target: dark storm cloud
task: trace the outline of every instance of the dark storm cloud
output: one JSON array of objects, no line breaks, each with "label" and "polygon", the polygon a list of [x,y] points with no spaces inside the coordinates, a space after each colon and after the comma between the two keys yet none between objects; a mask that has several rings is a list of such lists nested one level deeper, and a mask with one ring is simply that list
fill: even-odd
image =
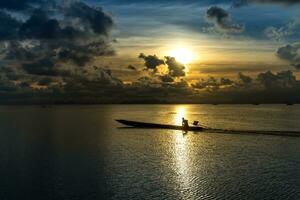
[{"label": "dark storm cloud", "polygon": [[1,78],[0,85],[1,101],[14,102],[34,102],[31,96],[35,96],[40,102],[44,101],[49,102],[52,97],[57,97],[59,102],[65,99],[69,101],[80,102],[85,101],[84,96],[89,100],[90,96],[96,95],[102,96],[104,92],[106,96],[111,92],[120,92],[120,89],[123,85],[122,81],[114,77],[109,69],[99,68],[93,68],[90,64],[99,57],[116,55],[112,48],[111,43],[112,39],[110,33],[115,25],[112,17],[102,10],[102,8],[78,1],[56,1],[26,0],[19,1],[13,0],[9,2],[0,2],[0,19],[1,23],[0,32],[0,55],[5,66],[0,68],[0,74]]},{"label": "dark storm cloud", "polygon": [[169,73],[170,76],[175,77],[181,77],[185,76],[185,66],[181,63],[177,61],[175,61],[177,60],[173,57],[166,56],[165,58],[166,60],[165,62],[168,67]]},{"label": "dark storm cloud", "polygon": [[59,75],[58,74],[56,70],[53,68],[55,68],[55,64],[49,59],[41,59],[43,60],[39,60],[36,62],[27,64],[23,64],[23,68],[28,74],[37,75],[55,76]]},{"label": "dark storm cloud", "polygon": [[146,68],[146,69],[150,69],[156,71],[158,66],[163,65],[165,64],[164,60],[160,59],[155,55],[150,55],[146,56],[146,55],[142,53],[139,55],[139,59],[140,58],[144,60],[144,64]]},{"label": "dark storm cloud", "polygon": [[61,64],[63,63],[74,64],[81,67],[85,66],[88,62],[92,61],[95,57],[104,56],[110,56],[115,54],[114,50],[111,47],[107,42],[100,40],[93,42],[83,43],[76,41],[71,41],[61,40],[59,41],[44,41],[36,43],[18,42],[10,42],[7,47],[5,57],[11,61],[15,60],[17,62],[25,62],[25,63],[38,61],[40,59],[51,59],[53,63]]},{"label": "dark storm cloud", "polygon": [[49,17],[46,11],[39,9],[35,9],[29,19],[23,23],[20,27],[18,36],[19,35],[20,39],[53,39],[73,39],[75,34],[79,34],[79,31],[71,27],[61,28],[61,27],[58,20],[49,18]]},{"label": "dark storm cloud", "polygon": [[70,60],[72,61],[79,66],[84,66],[89,60],[90,62],[90,55],[88,54],[82,54],[78,52],[80,51],[75,51],[71,48],[63,48],[65,49],[61,49],[57,54],[58,59],[62,61],[66,61]]},{"label": "dark storm cloud", "polygon": [[[5,10],[8,5],[0,7],[0,17],[2,25],[0,29],[0,40],[2,43],[1,51],[4,59],[10,62],[15,62],[14,66],[19,66],[28,73],[33,75],[58,75],[57,70],[53,71],[53,66],[58,66],[66,64],[74,64],[77,66],[83,67],[97,57],[114,55],[114,51],[110,45],[110,32],[114,25],[114,20],[99,7],[95,7],[78,1],[60,5],[61,1],[49,7],[49,1],[27,1],[19,7],[16,7],[14,12],[18,15],[29,16],[24,20],[18,19]],[[30,5],[34,4],[34,8],[28,10],[24,10]],[[10,8],[13,9],[12,3]]]},{"label": "dark storm cloud", "polygon": [[300,63],[300,44],[290,45],[289,43],[288,45],[278,48],[276,55],[281,59],[287,61],[293,66],[297,69],[299,69],[298,67]]},{"label": "dark storm cloud", "polygon": [[[99,67],[93,66],[95,67],[88,69],[90,70],[85,70],[84,69],[82,73],[76,73],[72,76],[70,77],[66,77],[67,88],[70,87],[76,90],[76,87],[78,87],[77,89],[89,91],[91,92],[96,91],[103,88],[112,86],[121,86],[123,85],[122,81],[115,77],[113,75],[110,69],[109,68],[105,68]],[[65,91],[68,92],[68,90]]]},{"label": "dark storm cloud", "polygon": [[211,6],[206,12],[206,18],[215,25],[215,27],[222,31],[229,33],[239,33],[243,31],[244,30],[244,26],[243,25],[235,24],[231,21],[231,17],[229,13],[224,9],[216,6]]},{"label": "dark storm cloud", "polygon": [[36,57],[37,56],[34,50],[33,49],[29,49],[20,42],[18,41],[10,41],[6,44],[6,48],[4,48],[4,51],[5,59],[10,60],[16,61],[27,60],[34,60]]},{"label": "dark storm cloud", "polygon": [[13,68],[9,67],[0,67],[0,74],[1,76],[6,78],[8,80],[12,81],[16,81],[21,77],[23,76],[17,73],[16,72]]},{"label": "dark storm cloud", "polygon": [[83,66],[85,65],[96,57],[103,56],[110,56],[115,55],[115,52],[110,46],[107,42],[101,40],[99,41],[94,42],[79,44],[68,42],[64,42],[63,45],[59,44],[56,47],[54,46],[56,50],[54,55],[54,59],[56,59],[59,61],[67,62],[70,61],[74,64],[75,64],[79,66]]},{"label": "dark storm cloud", "polygon": [[88,30],[92,30],[94,33],[104,35],[108,35],[114,23],[111,17],[107,15],[107,14],[103,12],[102,8],[93,8],[81,2],[76,2],[72,4],[71,4],[70,8],[67,10],[66,15],[74,18],[78,18],[82,23],[81,24],[84,28]]},{"label": "dark storm cloud", "polygon": [[0,41],[2,40],[6,40],[16,38],[17,36],[17,32],[20,25],[20,22],[15,19],[5,12],[4,12],[0,10],[0,19],[1,23],[0,30]]},{"label": "dark storm cloud", "polygon": [[[20,28],[16,30],[15,39],[57,39],[55,40],[64,39],[73,40],[77,38],[78,39],[86,36],[90,37],[92,35],[102,35],[107,36],[114,25],[112,18],[110,16],[103,12],[101,8],[94,8],[80,2],[75,2],[63,8],[55,7],[55,9],[59,14],[63,14],[65,16],[62,18],[54,18],[49,17],[49,11],[47,9],[41,8],[34,9],[31,15],[28,20],[21,24],[13,21],[12,17],[6,14],[6,19],[2,20],[8,24],[4,27],[8,27],[14,22],[14,28]],[[73,21],[77,21],[73,26],[71,22],[75,22]],[[0,17],[4,15],[2,14]]]}]

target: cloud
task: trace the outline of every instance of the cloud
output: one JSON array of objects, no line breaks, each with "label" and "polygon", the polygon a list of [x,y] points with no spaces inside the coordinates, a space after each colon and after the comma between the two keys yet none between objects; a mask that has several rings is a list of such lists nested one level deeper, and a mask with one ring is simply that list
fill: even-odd
[{"label": "cloud", "polygon": [[224,9],[216,6],[211,6],[206,12],[206,17],[209,22],[213,23],[215,28],[217,28],[217,30],[227,33],[240,33],[244,31],[244,27],[243,25],[235,24],[232,22],[230,14]]},{"label": "cloud", "polygon": [[[3,11],[0,17],[2,16],[4,22],[6,22],[5,27],[9,27],[13,24],[17,34],[13,34],[15,37],[12,39],[19,39],[23,40],[28,39],[52,39],[60,40],[58,39],[70,40],[81,39],[85,38],[88,39],[89,37],[99,35],[108,36],[110,32],[114,25],[113,19],[100,8],[91,7],[81,2],[75,2],[69,4],[62,8],[57,5],[50,11],[45,8],[38,8],[34,9],[28,19],[24,22],[19,22],[14,19],[8,14]],[[25,11],[21,14],[26,14],[29,12]],[[63,17],[58,17],[59,15],[63,15]],[[51,17],[48,15],[51,13]],[[1,37],[0,39],[6,39]],[[52,14],[54,11],[54,15]]]},{"label": "cloud", "polygon": [[[145,61],[144,65],[146,66],[146,70],[153,70],[154,74],[157,73],[157,67],[161,65],[166,65],[168,69],[168,74],[164,74],[175,78],[177,77],[181,77],[185,76],[185,68],[184,64],[181,63],[176,60],[176,58],[168,56],[165,56],[164,59],[166,60],[161,59],[155,55],[150,55],[146,56],[145,54],[141,53],[139,56],[139,58],[143,59]],[[167,80],[167,76],[165,77]]]},{"label": "cloud", "polygon": [[296,44],[292,45],[288,44],[288,45],[278,48],[276,54],[279,58],[288,62],[297,69],[299,69],[298,67],[300,63],[300,44]]},{"label": "cloud", "polygon": [[[110,44],[110,33],[114,26],[114,21],[111,16],[104,12],[101,7],[95,7],[79,1],[72,1],[66,4],[61,4],[61,2],[53,2],[38,0],[32,0],[30,1],[11,1],[11,3],[4,3],[0,4],[0,18],[2,25],[0,29],[1,55],[5,62],[10,63],[13,67],[18,69],[20,72],[25,71],[24,77],[28,74],[38,76],[61,76],[70,75],[77,68],[86,67],[87,64],[92,62],[95,58],[103,56],[113,56],[115,53]],[[64,66],[68,66],[69,72],[60,70]],[[24,16],[24,20],[16,16]],[[8,9],[15,10],[8,13]]]},{"label": "cloud", "polygon": [[220,84],[225,86],[227,85],[231,85],[235,82],[231,80],[232,79],[222,77],[220,80]]},{"label": "cloud", "polygon": [[166,83],[170,83],[174,82],[174,78],[171,76],[167,74],[168,75],[159,76],[161,81]]},{"label": "cloud", "polygon": [[238,78],[241,82],[243,85],[248,85],[252,83],[252,78],[249,76],[242,74],[244,73],[239,72],[238,74]]},{"label": "cloud", "polygon": [[300,54],[299,49],[300,51],[300,45],[289,45],[289,44],[283,47],[281,47],[277,50],[277,54],[279,58],[289,61],[300,61]]},{"label": "cloud", "polygon": [[139,55],[139,59],[140,58],[144,60],[144,64],[147,70],[150,69],[150,70],[154,70],[155,73],[156,71],[158,66],[163,65],[165,64],[164,60],[160,59],[155,55],[150,55],[146,56],[146,55],[142,53]]},{"label": "cloud", "polygon": [[239,73],[237,79],[229,81],[227,85],[222,85],[221,78],[210,77],[206,79],[202,79],[192,84],[192,87],[199,91],[199,98],[206,103],[250,103],[287,103],[291,102],[293,103],[300,102],[300,96],[299,92],[300,88],[300,81],[296,79],[295,75],[290,71],[283,71],[275,73],[268,71],[267,72],[259,73],[256,77],[252,77],[251,83],[247,82],[249,84],[242,84]]},{"label": "cloud", "polygon": [[219,84],[217,79],[213,77],[209,77],[209,78],[205,80],[206,79],[201,79],[195,83],[192,84],[192,87],[198,89],[203,89],[212,90],[210,89],[214,90],[219,88],[220,84]]},{"label": "cloud", "polygon": [[293,35],[298,31],[296,29],[298,28],[300,24],[300,20],[299,19],[295,19],[284,25],[286,26],[278,27],[270,26],[265,29],[265,33],[267,37],[271,39],[276,41],[280,41],[284,39],[285,37]]},{"label": "cloud", "polygon": [[298,87],[300,82],[296,80],[296,78],[291,71],[283,71],[276,73],[278,74],[274,74],[270,71],[266,71],[268,72],[258,74],[257,78],[259,82],[265,86],[265,88],[270,89],[290,88]]},{"label": "cloud", "polygon": [[202,79],[192,84],[192,87],[198,89],[204,89],[209,91],[224,90],[249,90],[253,89],[260,90],[264,89],[269,90],[283,90],[289,88],[296,88],[300,87],[300,81],[298,81],[292,71],[282,71],[274,73],[270,71],[258,73],[255,79],[240,72],[237,75],[237,79],[233,80],[226,78],[222,77],[218,79],[214,77],[210,77],[206,79]]},{"label": "cloud", "polygon": [[108,36],[112,27],[113,27],[114,23],[114,22],[110,16],[103,12],[102,8],[98,7],[99,8],[94,8],[89,6],[84,3],[80,2],[75,2],[70,5],[66,12],[66,16],[80,20],[80,24],[84,30],[91,30],[96,34],[104,35]]},{"label": "cloud", "polygon": [[18,74],[16,72],[13,68],[9,67],[2,67],[4,66],[0,67],[0,75],[3,79],[5,77],[6,80],[11,81],[17,81],[21,76]]},{"label": "cloud", "polygon": [[[253,77],[251,83],[247,84],[242,84],[238,74],[237,79],[229,79],[225,77],[220,78],[210,77],[191,84],[191,86],[184,80],[169,82],[159,80],[154,77],[143,77],[133,83],[125,84],[120,80],[113,76],[109,68],[96,67],[92,67],[76,73],[71,76],[64,76],[64,84],[55,84],[55,77],[43,77],[37,80],[37,84],[45,88],[38,90],[30,87],[30,82],[24,80],[17,84],[13,83],[3,76],[0,69],[0,91],[1,97],[0,102],[19,103],[94,103],[258,103],[285,103],[290,102],[295,103],[300,102],[300,97],[299,92],[300,86],[300,82],[291,71],[284,71],[276,73],[270,72],[259,73],[256,77]],[[34,94],[34,98],[30,98]]]},{"label": "cloud", "polygon": [[209,78],[205,79],[203,79],[203,78],[196,82],[190,85],[194,88],[197,89],[206,89],[208,91],[215,91],[221,88],[223,88],[231,86],[236,83],[234,81],[228,78],[222,77],[219,79],[218,79],[214,77],[210,76]]},{"label": "cloud", "polygon": [[181,77],[185,76],[185,66],[181,63],[177,61],[175,61],[177,60],[173,57],[166,56],[165,58],[166,60],[165,62],[168,67],[169,73],[170,76],[175,77]]},{"label": "cloud", "polygon": [[100,58],[104,56],[114,56],[115,52],[111,45],[111,32],[115,25],[113,18],[100,7],[77,1],[62,2],[64,1],[24,0],[20,1],[16,0],[0,2],[0,19],[1,23],[0,32],[0,48],[1,64],[5,65],[0,67],[0,92],[3,96],[2,101],[20,102],[35,101],[28,97],[36,94],[41,101],[49,101],[53,96],[57,96],[58,101],[70,100],[78,98],[77,102],[85,101],[85,93],[88,99],[92,97],[95,93],[100,97],[102,92],[107,95],[111,92],[119,92],[123,85],[122,81],[112,75],[111,71],[106,68],[92,67],[96,58]]},{"label": "cloud", "polygon": [[300,63],[298,64],[292,64],[292,66],[299,70],[300,70]]},{"label": "cloud", "polygon": [[58,20],[54,19],[49,19],[46,12],[43,10],[37,9],[33,11],[33,12],[29,19],[23,23],[20,27],[19,31],[20,39],[57,39],[62,37],[64,38],[68,36],[64,34],[64,30],[62,29],[59,24]]},{"label": "cloud", "polygon": [[8,14],[7,13],[0,10],[0,20],[2,24],[1,23],[0,30],[0,41],[12,39],[16,38],[18,33],[17,32],[20,25],[20,22],[12,17]]},{"label": "cloud", "polygon": [[54,57],[57,61],[70,62],[79,66],[83,66],[87,63],[93,60],[94,58],[104,56],[110,56],[115,55],[115,52],[107,42],[102,40],[86,43],[75,43],[65,42],[63,47],[58,44],[56,48],[56,53],[55,51]]},{"label": "cloud", "polygon": [[53,76],[57,76],[58,74],[58,73],[55,69],[55,65],[52,61],[51,59],[42,59],[35,62],[33,63],[23,64],[23,69],[28,73],[32,75],[38,75]]}]

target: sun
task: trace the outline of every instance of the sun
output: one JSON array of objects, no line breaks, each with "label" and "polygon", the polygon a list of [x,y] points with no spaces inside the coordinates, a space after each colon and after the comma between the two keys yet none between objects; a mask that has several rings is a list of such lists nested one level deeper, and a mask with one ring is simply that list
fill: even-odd
[{"label": "sun", "polygon": [[178,49],[174,49],[170,52],[170,56],[174,57],[177,61],[183,64],[188,64],[192,62],[193,58],[193,53],[189,50],[185,48],[176,48]]}]

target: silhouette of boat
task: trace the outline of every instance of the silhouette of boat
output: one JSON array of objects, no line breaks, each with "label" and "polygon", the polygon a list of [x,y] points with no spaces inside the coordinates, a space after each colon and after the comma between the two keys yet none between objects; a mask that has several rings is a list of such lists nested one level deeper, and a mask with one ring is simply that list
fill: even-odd
[{"label": "silhouette of boat", "polygon": [[162,129],[170,129],[175,130],[192,131],[203,131],[203,127],[196,126],[182,127],[184,126],[174,125],[162,124],[150,123],[142,122],[132,121],[119,119],[115,121],[125,125],[136,128],[145,128]]}]

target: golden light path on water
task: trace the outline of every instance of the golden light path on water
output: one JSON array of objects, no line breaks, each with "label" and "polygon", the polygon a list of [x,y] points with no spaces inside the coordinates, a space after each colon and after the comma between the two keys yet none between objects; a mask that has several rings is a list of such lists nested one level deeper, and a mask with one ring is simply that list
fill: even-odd
[{"label": "golden light path on water", "polygon": [[[182,131],[176,131],[176,133],[174,136],[174,145],[175,143],[174,152],[174,157],[176,165],[178,176],[178,182],[180,186],[182,192],[183,192],[189,188],[189,181],[191,177],[191,175],[189,172],[189,156],[187,140],[186,133]],[[175,125],[176,124],[180,124],[182,123],[182,119],[183,117],[187,119],[187,107],[183,105],[179,105],[181,106],[176,107],[176,114],[174,118]]]}]

